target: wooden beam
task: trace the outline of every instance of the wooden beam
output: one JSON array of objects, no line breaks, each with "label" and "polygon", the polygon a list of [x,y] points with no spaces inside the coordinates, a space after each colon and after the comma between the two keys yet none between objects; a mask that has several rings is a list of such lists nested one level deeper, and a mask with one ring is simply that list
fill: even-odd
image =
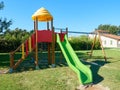
[{"label": "wooden beam", "polygon": [[17,61],[13,67],[13,69],[16,69],[18,66],[23,60],[22,58],[18,60],[18,63]]},{"label": "wooden beam", "polygon": [[12,52],[12,53],[16,53],[19,49],[20,51],[21,46],[22,48],[22,43],[17,49]]},{"label": "wooden beam", "polygon": [[13,68],[14,64],[14,53],[12,52],[10,52],[10,68]]},{"label": "wooden beam", "polygon": [[105,61],[107,61],[106,54],[103,47],[102,42],[99,31],[98,33],[98,37],[102,50],[102,52],[104,56]]},{"label": "wooden beam", "polygon": [[94,38],[91,50],[90,55],[90,57],[92,57],[93,51],[94,46],[96,41],[97,35],[97,33],[96,33]]},{"label": "wooden beam", "polygon": [[55,64],[55,34],[53,29],[52,31],[52,40],[53,38],[52,45],[52,64]]},{"label": "wooden beam", "polygon": [[[51,57],[50,52],[51,54],[50,49],[50,43],[48,43],[48,64],[51,64]],[[51,30],[49,28],[49,21],[47,21],[47,30]]]},{"label": "wooden beam", "polygon": [[47,30],[49,30],[49,21],[47,21]]},{"label": "wooden beam", "polygon": [[37,44],[38,38],[38,32],[37,34],[38,28],[38,21],[36,17],[35,23],[35,27],[36,37],[36,41],[35,39],[36,43],[35,54],[35,62],[37,69],[38,67],[38,42]]}]

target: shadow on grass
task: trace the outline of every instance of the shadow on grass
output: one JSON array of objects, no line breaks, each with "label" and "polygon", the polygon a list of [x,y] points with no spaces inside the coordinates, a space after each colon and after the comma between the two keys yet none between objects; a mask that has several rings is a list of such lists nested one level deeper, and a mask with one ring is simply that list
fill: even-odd
[{"label": "shadow on grass", "polygon": [[[20,64],[16,69],[15,72],[19,73],[25,71],[31,71],[36,70],[36,66],[35,63],[30,60],[26,60],[21,63]],[[53,64],[48,64],[48,60],[39,60],[39,69],[42,70],[42,69],[55,68],[51,65]],[[68,66],[66,62],[63,62],[64,60],[61,62],[57,62],[55,63],[55,67],[64,67]]]},{"label": "shadow on grass", "polygon": [[104,77],[103,77],[97,73],[99,72],[100,68],[106,64],[107,64],[111,62],[106,62],[102,60],[94,60],[96,61],[89,62],[81,61],[86,65],[90,65],[90,68],[92,72],[93,80],[93,84],[96,84],[102,81],[103,79],[104,81]]},{"label": "shadow on grass", "polygon": [[[36,66],[34,62],[34,61],[31,60],[30,55],[27,60],[23,60],[22,64],[21,62],[20,64],[17,68],[15,72],[19,72],[28,71],[36,70]],[[39,68],[42,69],[52,68],[52,65],[48,63],[48,53],[47,52],[41,53],[39,51],[38,58],[39,62],[38,60]],[[66,61],[64,57],[61,52],[56,52],[55,55],[55,67],[63,67],[68,66]]]},{"label": "shadow on grass", "polygon": [[96,84],[102,81],[103,79],[104,81],[104,77],[102,77],[102,76],[98,74],[99,69],[106,64],[108,64],[104,61],[97,60],[92,62],[93,64],[92,63],[90,68],[92,72],[93,78],[93,83]]},{"label": "shadow on grass", "polygon": [[[105,64],[104,61],[100,61],[96,60],[98,61],[93,61],[93,63],[97,63],[98,65],[91,64],[89,63],[91,65],[90,69],[91,68],[93,75],[94,82],[98,82],[102,80],[102,77],[101,76],[97,74],[101,66],[103,66]],[[29,56],[28,59],[29,60],[25,60],[20,64],[16,70],[16,72],[28,71],[35,70],[35,65],[33,61],[32,63]],[[64,57],[61,52],[56,52],[55,55],[55,61],[56,67],[61,67],[68,66],[68,65]],[[44,54],[39,53],[39,59],[41,59],[39,63],[40,70],[41,69],[46,69],[52,67],[52,66],[48,64],[47,58],[48,54],[46,53],[42,53]],[[8,53],[6,54],[0,54],[0,67],[4,68],[5,67],[9,68],[10,63],[9,59],[9,55]],[[85,53],[81,52],[77,52],[78,57],[81,58],[82,58],[86,60],[90,58],[88,54],[87,56],[87,53],[83,52]],[[92,59],[105,59],[101,56],[93,56]],[[15,60],[16,60],[21,57],[21,54],[16,54],[15,56]]]},{"label": "shadow on grass", "polygon": [[[90,65],[90,68],[92,72],[93,80],[93,84],[96,84],[102,81],[103,79],[104,81],[104,77],[103,77],[100,75],[98,73],[101,67],[105,65],[106,64],[111,63],[110,61],[109,63],[109,59],[112,59],[112,57],[107,57],[108,62],[107,60],[106,62],[104,59],[104,56],[98,56],[100,55],[90,57],[87,53],[77,53],[78,56],[83,63],[83,64],[88,65]],[[87,60],[89,60],[90,58],[90,62],[87,62]]]}]

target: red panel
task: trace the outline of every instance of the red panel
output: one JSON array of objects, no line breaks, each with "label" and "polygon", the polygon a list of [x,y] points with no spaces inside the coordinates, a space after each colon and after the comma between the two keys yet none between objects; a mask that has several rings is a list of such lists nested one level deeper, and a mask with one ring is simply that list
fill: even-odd
[{"label": "red panel", "polygon": [[31,37],[32,47],[32,49],[35,48],[35,34],[36,36],[35,32]]},{"label": "red panel", "polygon": [[66,33],[59,33],[60,39],[62,43],[64,41],[64,37]]},{"label": "red panel", "polygon": [[37,37],[38,35],[38,42],[52,42],[52,31],[46,30],[41,30],[36,33],[38,33]]},{"label": "red panel", "polygon": [[26,56],[28,56],[28,39],[25,43],[26,47]]}]

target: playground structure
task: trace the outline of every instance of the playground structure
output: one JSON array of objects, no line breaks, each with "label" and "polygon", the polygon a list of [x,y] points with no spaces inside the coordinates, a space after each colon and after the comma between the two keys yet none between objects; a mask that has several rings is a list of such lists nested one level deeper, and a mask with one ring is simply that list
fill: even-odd
[{"label": "playground structure", "polygon": [[[34,21],[34,33],[24,42],[14,51],[10,53],[10,68],[9,72],[13,72],[13,70],[17,68],[20,63],[32,52],[34,52],[35,53],[34,58],[35,56],[35,61],[36,69],[39,69],[38,60],[38,43],[44,42],[47,43],[48,47],[48,63],[51,64],[52,64],[53,68],[55,65],[55,43],[57,42],[60,47],[63,54],[69,66],[73,71],[77,73],[79,81],[82,84],[88,84],[92,83],[92,75],[91,70],[87,67],[81,62],[80,61],[76,54],[72,48],[68,40],[67,39],[67,35],[68,30],[66,28],[66,32],[64,32],[58,33],[54,32],[53,23],[53,18],[51,14],[44,8],[41,8],[35,12],[32,16],[32,18]],[[22,57],[17,61],[19,62],[14,63],[14,55],[20,48],[22,51]],[[38,21],[45,22],[47,22],[47,30],[38,30]],[[51,30],[50,27],[49,22],[50,24],[51,22]]]},{"label": "playground structure", "polygon": [[[39,43],[43,42],[48,43],[48,61],[50,65],[51,63],[54,67],[55,57],[55,34],[53,26],[53,18],[52,16],[46,9],[42,8],[40,9],[32,15],[32,19],[34,20],[34,33],[24,42],[14,51],[10,53],[10,66],[11,70],[9,71],[12,71],[12,69],[16,69],[21,62],[29,55],[29,53],[33,52],[36,54],[34,55],[35,61],[36,69],[39,69],[38,62],[38,43]],[[47,30],[38,30],[38,21],[45,22],[47,22]],[[21,49],[22,51],[22,56],[14,65],[14,54],[19,50]],[[51,22],[51,31],[50,29],[50,25],[49,25]]]},{"label": "playground structure", "polygon": [[95,45],[96,40],[98,37],[98,41],[99,40],[102,51],[105,61],[106,63],[107,60],[105,51],[102,44],[101,36],[99,30],[96,30],[98,31],[93,34],[95,34],[92,46],[91,48],[90,57],[92,57],[93,51],[93,49]]},{"label": "playground structure", "polygon": [[92,45],[91,50],[92,51],[86,53],[90,55],[90,57],[92,57],[93,51],[95,49],[93,49],[95,45],[96,40],[97,38],[99,42],[101,47],[102,51],[105,61],[107,61],[107,59],[105,51],[103,45],[102,46],[101,33],[100,34],[101,30],[97,30],[97,31],[93,33],[94,32],[90,33],[92,32],[79,32],[71,31],[67,31],[67,33],[71,33],[80,34],[86,34],[88,38],[88,34],[95,34]]}]

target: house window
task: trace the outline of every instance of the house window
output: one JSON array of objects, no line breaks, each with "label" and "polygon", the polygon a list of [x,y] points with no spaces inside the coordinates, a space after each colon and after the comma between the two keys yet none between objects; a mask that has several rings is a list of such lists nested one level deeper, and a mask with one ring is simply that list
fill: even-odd
[{"label": "house window", "polygon": [[106,39],[104,42],[104,45],[106,45]]},{"label": "house window", "polygon": [[111,39],[110,41],[110,45],[114,44],[113,43]]},{"label": "house window", "polygon": [[119,46],[120,45],[120,41],[118,41]]}]

